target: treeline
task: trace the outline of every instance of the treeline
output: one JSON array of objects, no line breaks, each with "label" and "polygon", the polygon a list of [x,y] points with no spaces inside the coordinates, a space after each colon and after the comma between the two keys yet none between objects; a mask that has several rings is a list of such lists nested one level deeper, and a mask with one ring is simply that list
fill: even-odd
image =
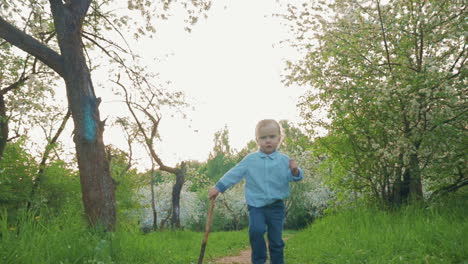
[{"label": "treeline", "polygon": [[[117,216],[120,222],[140,226],[144,231],[159,230],[170,228],[183,228],[203,231],[208,200],[207,191],[220,177],[248,154],[258,150],[256,142],[252,140],[240,151],[234,150],[229,143],[229,131],[225,128],[214,134],[214,146],[207,161],[183,161],[184,177],[180,192],[175,188],[179,183],[172,173],[154,168],[141,172],[134,168],[127,152],[112,146],[106,147],[110,164],[111,174],[116,183]],[[24,139],[7,145],[4,157],[0,163],[2,171],[0,171],[1,187],[0,198],[5,215],[8,215],[8,222],[14,223],[17,213],[27,210],[35,212],[38,216],[45,210],[49,213],[59,214],[69,210],[75,211],[82,207],[79,176],[73,164],[55,158],[39,171],[40,166],[26,147]],[[320,179],[310,173],[316,165],[312,160],[316,160],[307,149],[311,144],[307,137],[296,127],[292,126],[286,121],[280,121],[286,138],[280,149],[298,161],[306,172],[306,179],[300,184],[293,184],[293,195],[287,202],[287,218],[286,225],[290,228],[299,228],[304,226],[322,213],[331,198],[331,191],[320,184]],[[242,182],[217,199],[216,215],[213,226],[214,230],[238,230],[247,227],[247,210]],[[175,196],[180,203],[174,204],[174,196]],[[175,212],[179,213],[179,217],[172,217]],[[180,206],[179,210],[174,209],[175,205]]]}]

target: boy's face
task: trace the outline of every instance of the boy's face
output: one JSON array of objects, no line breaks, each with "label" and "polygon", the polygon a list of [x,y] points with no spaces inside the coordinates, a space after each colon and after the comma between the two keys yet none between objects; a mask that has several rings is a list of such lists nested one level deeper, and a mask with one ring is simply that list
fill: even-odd
[{"label": "boy's face", "polygon": [[259,146],[262,152],[266,154],[270,154],[274,152],[277,148],[280,142],[280,135],[278,129],[278,127],[274,124],[266,124],[258,129],[257,139],[257,143]]}]

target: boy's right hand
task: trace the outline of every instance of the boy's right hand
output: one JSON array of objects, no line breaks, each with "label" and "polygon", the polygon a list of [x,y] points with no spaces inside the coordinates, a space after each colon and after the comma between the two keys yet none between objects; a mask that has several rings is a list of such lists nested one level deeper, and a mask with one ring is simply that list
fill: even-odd
[{"label": "boy's right hand", "polygon": [[215,198],[219,195],[220,191],[214,186],[211,188],[210,189],[208,193],[209,199],[217,199]]}]

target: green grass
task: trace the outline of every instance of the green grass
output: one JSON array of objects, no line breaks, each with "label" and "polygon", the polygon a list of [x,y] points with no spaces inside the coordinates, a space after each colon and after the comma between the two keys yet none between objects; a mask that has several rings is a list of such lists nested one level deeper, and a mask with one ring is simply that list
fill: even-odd
[{"label": "green grass", "polygon": [[286,247],[286,262],[295,264],[308,263],[380,263],[384,264],[399,263],[420,264],[433,263],[468,263],[468,204],[466,198],[459,198],[446,203],[428,207],[409,206],[390,212],[366,208],[356,208],[325,217],[297,234],[288,241]]},{"label": "green grass", "polygon": [[[294,264],[309,263],[313,264],[322,263],[380,263],[384,264],[399,263],[417,264],[442,263],[468,263],[468,242],[467,199],[457,199],[446,203],[427,207],[410,206],[391,212],[365,208],[357,208],[336,213],[317,221],[306,229],[299,231],[285,231],[284,235],[287,239],[285,255],[287,263]],[[203,233],[188,231],[161,231],[144,234],[140,232],[136,226],[120,225],[117,232],[109,233],[89,229],[76,210],[67,210],[59,216],[49,217],[45,213],[38,218],[30,214],[23,214],[18,223],[8,223],[5,211],[0,211],[0,263],[39,263],[130,263],[143,263],[182,264],[197,263]],[[237,255],[240,251],[249,247],[247,229],[236,232],[214,232],[210,234],[205,256],[206,263],[224,256]]]},{"label": "green grass", "polygon": [[[117,237],[113,241],[113,259],[120,263],[197,263],[200,251],[203,234],[189,231],[166,231],[162,232],[155,232],[146,235],[126,233],[125,232],[117,233]],[[218,258],[228,254],[235,255],[243,248],[247,246],[248,241],[246,232],[215,232],[210,235],[205,254],[205,260]]]},{"label": "green grass", "polygon": [[[203,237],[203,233],[187,231],[170,231],[154,232],[147,234],[142,234],[137,228],[121,227],[115,233],[109,233],[88,229],[80,217],[70,214],[66,214],[51,219],[37,218],[31,215],[25,215],[19,225],[11,226],[5,220],[5,215],[0,215],[0,263],[102,263],[162,263],[166,264],[177,263],[197,263]],[[248,246],[248,235],[246,231],[237,232],[215,232],[210,235],[205,255],[205,260],[214,259],[228,255],[236,255],[241,250]]]}]

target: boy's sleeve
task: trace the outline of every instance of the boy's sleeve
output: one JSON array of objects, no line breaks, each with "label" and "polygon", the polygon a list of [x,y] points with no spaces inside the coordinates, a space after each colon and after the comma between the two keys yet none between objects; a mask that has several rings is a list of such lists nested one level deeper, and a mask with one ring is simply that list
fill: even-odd
[{"label": "boy's sleeve", "polygon": [[302,180],[304,175],[303,170],[299,167],[298,166],[299,174],[298,176],[294,176],[291,170],[290,171],[289,181],[291,182],[294,181],[298,181]]},{"label": "boy's sleeve", "polygon": [[232,168],[227,172],[224,175],[215,185],[218,190],[223,193],[224,192],[229,188],[235,184],[239,182],[244,178],[247,171],[247,161],[245,157],[241,162],[239,162],[236,166]]}]

